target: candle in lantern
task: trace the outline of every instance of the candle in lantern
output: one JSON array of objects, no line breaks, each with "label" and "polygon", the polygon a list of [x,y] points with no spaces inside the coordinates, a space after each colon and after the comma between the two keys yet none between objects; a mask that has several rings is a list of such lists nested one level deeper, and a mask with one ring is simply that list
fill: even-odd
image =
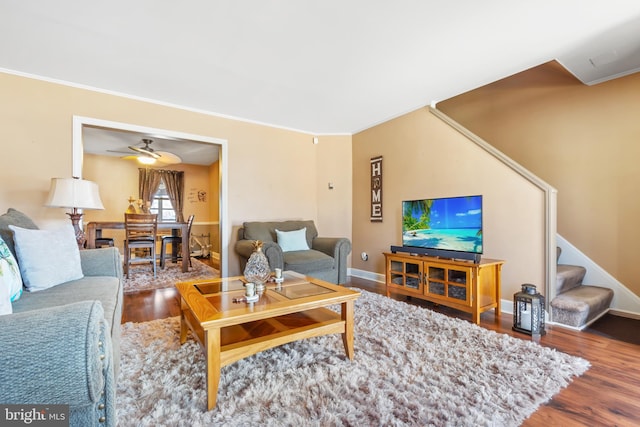
[{"label": "candle in lantern", "polygon": [[522,310],[520,313],[521,317],[520,318],[520,327],[523,329],[530,331],[532,330],[531,317],[531,311],[529,310]]}]

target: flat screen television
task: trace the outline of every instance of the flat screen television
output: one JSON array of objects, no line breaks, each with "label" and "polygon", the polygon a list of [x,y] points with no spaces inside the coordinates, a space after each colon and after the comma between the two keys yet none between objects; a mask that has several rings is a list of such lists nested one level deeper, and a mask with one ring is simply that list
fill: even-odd
[{"label": "flat screen television", "polygon": [[[452,258],[468,258],[459,254],[481,254],[483,250],[482,205],[482,195],[477,195],[469,196],[411,200],[402,202],[402,244],[404,248],[417,253],[435,256],[446,256]],[[479,259],[479,255],[467,259]]]}]

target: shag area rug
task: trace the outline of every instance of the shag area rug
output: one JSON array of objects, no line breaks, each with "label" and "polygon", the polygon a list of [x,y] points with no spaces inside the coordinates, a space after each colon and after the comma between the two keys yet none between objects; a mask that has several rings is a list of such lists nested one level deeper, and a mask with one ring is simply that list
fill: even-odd
[{"label": "shag area rug", "polygon": [[124,278],[124,293],[128,293],[152,289],[159,289],[173,287],[176,283],[181,281],[202,279],[216,277],[220,277],[219,271],[195,258],[191,258],[192,265],[186,273],[182,273],[182,262],[180,259],[176,264],[166,260],[165,269],[161,269],[158,264],[156,272],[156,278],[153,277],[153,273],[150,264],[141,264],[131,266],[130,275],[130,279]]},{"label": "shag area rug", "polygon": [[471,323],[362,290],[355,309],[355,360],[346,359],[341,337],[336,335],[307,339],[265,351],[222,368],[217,407],[210,411],[206,411],[205,364],[203,353],[197,342],[190,337],[182,347],[179,343],[179,317],[123,326],[121,370],[118,382],[117,409],[119,426],[437,426],[518,426],[542,404],[589,368],[587,361],[532,342],[493,332]]}]

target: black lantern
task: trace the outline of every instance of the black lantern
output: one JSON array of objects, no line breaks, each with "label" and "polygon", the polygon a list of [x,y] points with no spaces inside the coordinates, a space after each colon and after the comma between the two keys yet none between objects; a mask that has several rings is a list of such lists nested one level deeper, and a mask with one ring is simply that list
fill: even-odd
[{"label": "black lantern", "polygon": [[536,286],[529,284],[523,284],[521,291],[514,294],[514,299],[513,320],[514,318],[513,330],[525,333],[529,335],[545,335],[545,301],[544,297],[536,291]]}]

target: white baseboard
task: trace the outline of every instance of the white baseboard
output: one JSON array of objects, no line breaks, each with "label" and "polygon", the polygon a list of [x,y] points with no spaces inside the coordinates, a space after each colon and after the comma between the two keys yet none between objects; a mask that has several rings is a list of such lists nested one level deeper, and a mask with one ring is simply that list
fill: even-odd
[{"label": "white baseboard", "polygon": [[501,302],[500,307],[501,313],[513,314],[513,301],[509,300],[506,300],[502,299]]},{"label": "white baseboard", "polygon": [[610,309],[607,309],[599,315],[585,324],[581,326],[578,327],[564,324],[556,322],[545,322],[551,325],[556,326],[576,331],[581,331],[583,330],[595,322],[599,319],[606,314],[610,312]]},{"label": "white baseboard", "polygon": [[609,309],[609,313],[616,316],[628,318],[638,320],[640,320],[640,315],[639,313],[631,312],[624,310],[613,309]]},{"label": "white baseboard", "polygon": [[359,269],[349,268],[347,274],[351,276],[360,278],[373,281],[380,283],[385,283],[385,276],[386,275]]}]

